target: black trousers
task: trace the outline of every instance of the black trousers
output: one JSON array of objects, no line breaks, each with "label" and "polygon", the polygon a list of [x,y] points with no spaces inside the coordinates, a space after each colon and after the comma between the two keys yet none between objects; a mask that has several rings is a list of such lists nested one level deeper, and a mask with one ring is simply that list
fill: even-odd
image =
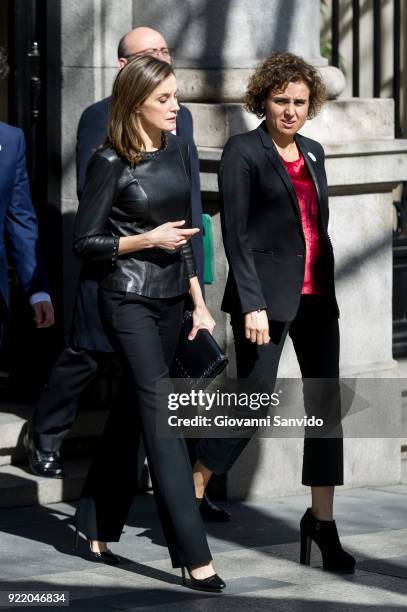
[{"label": "black trousers", "polygon": [[[336,313],[329,296],[302,295],[296,318],[290,323],[270,321],[270,333],[271,341],[268,345],[258,346],[245,338],[244,331],[244,320],[243,316],[231,317],[235,343],[237,370],[237,377],[242,378],[249,378],[264,384],[272,393],[276,381],[279,362],[287,334],[291,337],[302,374],[305,411],[308,415],[314,414],[317,418],[329,415],[340,422],[339,378],[339,326]],[[343,484],[343,440],[341,436],[341,425],[337,426],[338,437],[305,438],[303,460],[302,483],[309,486],[330,486]],[[250,440],[246,438],[212,439],[207,438],[200,441],[197,447],[198,458],[207,467],[218,473],[223,473],[230,469]],[[315,391],[315,385],[306,379],[329,379]]]},{"label": "black trousers", "polygon": [[142,432],[157,508],[173,566],[189,565],[206,563],[212,558],[208,546],[204,527],[196,500],[191,467],[184,439],[156,437],[157,382],[169,377],[169,367],[177,344],[183,309],[184,296],[165,299],[152,299],[130,293],[116,292],[100,289],[100,308],[109,338],[117,353],[129,382],[129,396],[123,404],[112,409],[98,452],[91,464],[75,517],[76,526],[89,537],[105,541],[119,541],[132,500],[138,479],[140,445]]},{"label": "black trousers", "polygon": [[[45,452],[55,452],[59,450],[74,423],[77,414],[79,397],[95,377],[100,369],[112,360],[112,353],[97,351],[67,346],[62,351],[52,369],[49,379],[31,416],[30,427],[36,447]],[[199,440],[192,438],[186,440],[192,466],[196,459],[195,448]],[[124,384],[120,391],[120,402],[125,402],[128,395],[128,389]],[[141,467],[144,463],[143,451],[141,447],[140,452]]]},{"label": "black trousers", "polygon": [[30,426],[36,447],[43,451],[52,452],[59,450],[64,439],[75,421],[78,405],[78,399],[81,394],[96,375],[99,369],[112,359],[112,354],[93,351],[67,346],[61,353],[53,367],[47,384],[46,384],[30,420]]}]

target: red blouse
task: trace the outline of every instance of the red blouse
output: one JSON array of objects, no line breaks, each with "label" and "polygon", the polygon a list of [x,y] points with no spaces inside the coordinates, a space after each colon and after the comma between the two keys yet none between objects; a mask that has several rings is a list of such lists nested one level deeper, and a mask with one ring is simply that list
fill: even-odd
[{"label": "red blouse", "polygon": [[309,173],[301,152],[300,156],[297,160],[290,162],[281,158],[290,177],[293,186],[296,193],[301,215],[302,226],[305,238],[306,248],[305,271],[302,289],[302,294],[323,294],[327,292],[327,284],[322,263],[323,253],[322,245],[319,234],[318,216],[317,195],[314,183]]}]

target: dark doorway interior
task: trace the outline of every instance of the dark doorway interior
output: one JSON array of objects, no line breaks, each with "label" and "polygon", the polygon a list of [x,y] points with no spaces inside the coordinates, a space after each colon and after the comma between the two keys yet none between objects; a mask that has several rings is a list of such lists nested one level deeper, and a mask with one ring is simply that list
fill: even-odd
[{"label": "dark doorway interior", "polygon": [[[4,49],[8,49],[8,12],[9,4],[8,0],[2,0],[0,3],[0,46],[4,48]],[[1,83],[0,90],[0,121],[7,122],[8,120],[8,79],[6,79]]]},{"label": "dark doorway interior", "polygon": [[0,45],[6,48],[9,57],[10,73],[6,83],[1,84],[0,104],[1,120],[22,128],[25,134],[27,166],[30,181],[33,203],[37,213],[39,225],[40,248],[49,281],[51,295],[58,314],[56,327],[48,330],[37,330],[33,322],[32,308],[21,293],[16,276],[11,265],[9,273],[11,320],[0,355],[0,380],[2,399],[34,402],[47,378],[49,370],[62,342],[62,288],[60,284],[62,264],[62,228],[60,210],[60,99],[60,55],[59,51],[60,37],[60,2],[51,0],[1,0],[0,5]]}]

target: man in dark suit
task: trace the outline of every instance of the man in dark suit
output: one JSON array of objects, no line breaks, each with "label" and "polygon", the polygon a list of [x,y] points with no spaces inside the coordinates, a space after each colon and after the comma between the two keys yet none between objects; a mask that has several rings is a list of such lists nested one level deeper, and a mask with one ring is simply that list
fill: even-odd
[{"label": "man in dark suit", "polygon": [[[61,354],[54,367],[47,385],[32,417],[30,429],[25,439],[31,469],[39,475],[57,478],[63,476],[63,468],[59,456],[59,449],[76,416],[77,400],[80,394],[97,373],[98,369],[110,359],[113,350],[104,333],[97,308],[97,295],[98,279],[94,269],[85,263],[82,267],[72,322],[70,344]],[[84,185],[87,165],[93,153],[105,141],[110,103],[110,97],[93,104],[84,111],[78,124],[76,156],[77,178],[77,193],[80,198]],[[197,264],[200,281],[203,287],[202,208],[200,191],[198,154],[193,138],[192,116],[188,109],[181,106],[177,116],[176,132],[188,143],[190,150],[192,185],[192,226],[200,228],[201,232],[192,239],[192,246]],[[161,34],[149,28],[141,27],[129,32],[121,39],[118,48],[118,66],[120,70],[134,56],[147,54],[171,63],[170,50]],[[224,511],[206,502],[201,505],[203,516],[212,520],[227,520],[228,514]]]},{"label": "man in dark suit", "polygon": [[[8,300],[8,266],[6,250],[9,252],[23,292],[29,300],[34,310],[34,318],[37,328],[45,328],[54,324],[54,313],[49,294],[45,274],[40,265],[37,251],[38,243],[37,218],[32,204],[28,177],[26,168],[24,135],[21,129],[0,122],[0,341],[3,328],[9,317]],[[0,79],[4,78],[8,72],[6,53],[0,47]]]}]

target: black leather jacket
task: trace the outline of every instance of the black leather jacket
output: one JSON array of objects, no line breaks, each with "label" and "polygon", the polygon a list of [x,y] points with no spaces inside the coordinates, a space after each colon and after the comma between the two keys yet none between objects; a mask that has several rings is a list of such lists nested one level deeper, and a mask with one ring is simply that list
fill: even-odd
[{"label": "black leather jacket", "polygon": [[118,156],[114,149],[106,148],[96,151],[89,163],[85,186],[81,197],[75,224],[73,249],[79,257],[91,260],[101,286],[109,289],[130,292],[153,298],[173,297],[188,292],[190,277],[196,276],[194,257],[190,243],[173,252],[158,248],[146,249],[123,255],[118,255],[119,237],[141,234],[169,221],[186,220],[185,227],[191,227],[191,195],[188,146],[177,136],[169,134],[166,146],[155,153],[147,154],[135,168]]}]

